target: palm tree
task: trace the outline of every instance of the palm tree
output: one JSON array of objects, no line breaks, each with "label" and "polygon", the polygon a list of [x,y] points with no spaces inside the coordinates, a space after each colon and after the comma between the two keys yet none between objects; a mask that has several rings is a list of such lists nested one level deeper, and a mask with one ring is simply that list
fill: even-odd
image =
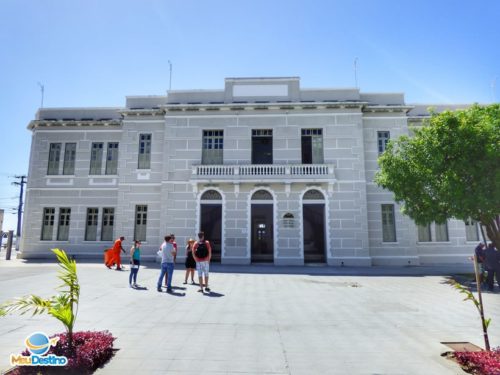
[{"label": "palm tree", "polygon": [[51,250],[56,254],[61,269],[59,270],[58,277],[62,282],[58,289],[60,293],[47,299],[34,295],[29,295],[6,302],[0,305],[0,317],[14,312],[18,312],[23,315],[31,311],[33,316],[38,314],[47,313],[61,322],[65,327],[68,337],[68,344],[71,349],[73,346],[73,329],[78,310],[80,290],[76,269],[76,262],[68,257],[64,250],[55,248]]}]

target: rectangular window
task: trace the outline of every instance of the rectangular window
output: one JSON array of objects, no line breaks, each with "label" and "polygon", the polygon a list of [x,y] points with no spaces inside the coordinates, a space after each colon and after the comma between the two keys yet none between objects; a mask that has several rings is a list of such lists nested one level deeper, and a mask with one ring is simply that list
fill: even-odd
[{"label": "rectangular window", "polygon": [[426,224],[428,225],[419,225],[417,226],[418,230],[418,241],[421,242],[430,242],[432,241],[430,224]]},{"label": "rectangular window", "polygon": [[103,146],[104,144],[100,142],[96,143],[92,143],[91,147],[90,168],[89,174],[92,175],[99,175],[103,172],[102,171]]},{"label": "rectangular window", "polygon": [[439,242],[445,242],[449,241],[448,230],[447,224],[446,222],[442,224],[435,224],[435,231],[436,241]]},{"label": "rectangular window", "polygon": [[106,170],[105,174],[108,175],[116,175],[117,173],[118,159],[118,149],[119,143],[117,142],[112,142],[108,143],[106,163]]},{"label": "rectangular window", "polygon": [[207,165],[214,165],[223,163],[223,130],[204,130],[203,133],[202,158],[202,164]]},{"label": "rectangular window", "polygon": [[301,129],[301,142],[302,164],[321,164],[324,162],[323,151],[323,142],[322,129]]},{"label": "rectangular window", "polygon": [[103,241],[109,241],[113,240],[114,215],[114,208],[103,208],[102,222],[101,239]]},{"label": "rectangular window", "polygon": [[136,207],[135,218],[136,218],[135,222],[134,239],[137,240],[142,241],[146,241],[146,237],[147,215],[147,205],[137,205]]},{"label": "rectangular window", "polygon": [[65,145],[65,149],[63,167],[63,175],[74,175],[75,168],[76,148],[76,143],[66,143]]},{"label": "rectangular window", "polygon": [[41,236],[41,240],[52,240],[54,223],[55,219],[55,208],[44,208],[43,214],[42,231]]},{"label": "rectangular window", "polygon": [[385,150],[390,139],[390,132],[388,131],[379,131],[377,132],[378,146],[378,153],[379,155],[383,153]]},{"label": "rectangular window", "polygon": [[86,226],[85,235],[85,240],[88,241],[96,241],[97,239],[97,235],[98,213],[98,208],[87,208]]},{"label": "rectangular window", "polygon": [[381,206],[382,218],[383,242],[396,242],[396,230],[395,225],[394,204],[382,204]]},{"label": "rectangular window", "polygon": [[272,129],[253,129],[252,132],[252,164],[273,164],[273,133]]},{"label": "rectangular window", "polygon": [[61,151],[62,144],[60,143],[51,143],[50,145],[48,163],[48,167],[47,174],[50,175],[55,175],[59,174],[60,155]]},{"label": "rectangular window", "polygon": [[60,208],[59,217],[57,240],[59,240],[64,241],[69,239],[69,230],[70,222],[71,208]]},{"label": "rectangular window", "polygon": [[478,241],[479,239],[479,235],[477,222],[469,218],[466,222],[465,220],[466,240],[469,241]]},{"label": "rectangular window", "polygon": [[150,169],[151,157],[151,142],[152,134],[140,134],[139,139],[139,144],[138,165],[138,169]]}]

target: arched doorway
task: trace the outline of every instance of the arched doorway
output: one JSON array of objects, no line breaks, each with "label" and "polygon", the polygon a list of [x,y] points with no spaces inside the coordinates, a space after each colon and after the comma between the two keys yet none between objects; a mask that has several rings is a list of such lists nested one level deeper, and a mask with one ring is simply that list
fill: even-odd
[{"label": "arched doorway", "polygon": [[251,262],[274,262],[274,244],[273,205],[273,197],[267,190],[258,190],[251,196]]},{"label": "arched doorway", "polygon": [[200,230],[204,231],[206,239],[210,241],[212,249],[212,256],[211,261],[220,262],[221,260],[222,232],[222,197],[220,193],[215,190],[209,190],[204,192],[200,200]]},{"label": "arched doorway", "polygon": [[303,238],[304,260],[305,263],[323,263],[326,261],[325,234],[325,199],[323,194],[318,190],[313,189],[306,192],[303,197],[302,214],[303,212]]}]

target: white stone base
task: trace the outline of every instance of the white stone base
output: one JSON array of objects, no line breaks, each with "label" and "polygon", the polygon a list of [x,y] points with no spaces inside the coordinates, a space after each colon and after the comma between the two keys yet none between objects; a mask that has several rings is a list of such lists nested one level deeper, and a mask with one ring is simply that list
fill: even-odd
[{"label": "white stone base", "polygon": [[289,265],[296,266],[303,266],[304,264],[304,259],[302,258],[276,258],[274,261],[274,265],[281,266],[291,266]]},{"label": "white stone base", "polygon": [[377,266],[383,266],[381,265],[390,266],[416,266],[420,265],[420,261],[419,257],[413,256],[403,256],[399,257],[385,256],[372,256],[372,265]]},{"label": "white stone base", "polygon": [[331,258],[328,258],[327,263],[331,266],[347,266],[364,267],[368,267],[372,266],[372,261],[371,257],[335,257]]}]

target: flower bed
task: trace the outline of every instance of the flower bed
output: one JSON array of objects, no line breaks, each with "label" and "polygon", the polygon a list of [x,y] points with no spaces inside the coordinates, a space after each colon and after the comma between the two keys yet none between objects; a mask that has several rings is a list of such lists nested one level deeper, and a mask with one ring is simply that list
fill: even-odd
[{"label": "flower bed", "polygon": [[477,375],[500,375],[500,347],[488,351],[466,352],[456,352],[453,354],[454,358],[462,367],[467,372]]},{"label": "flower bed", "polygon": [[[113,355],[113,343],[115,339],[109,331],[83,331],[73,333],[73,348],[69,348],[68,343],[68,338],[66,333],[56,334],[60,339],[54,347],[51,347],[47,355],[52,354],[59,356],[66,356],[68,359],[68,364],[62,367],[19,366],[12,370],[9,374],[17,375],[45,373],[56,374],[66,374],[70,373],[77,374],[91,374],[98,368],[104,365]],[[27,356],[31,354],[26,349],[22,354]]]}]

